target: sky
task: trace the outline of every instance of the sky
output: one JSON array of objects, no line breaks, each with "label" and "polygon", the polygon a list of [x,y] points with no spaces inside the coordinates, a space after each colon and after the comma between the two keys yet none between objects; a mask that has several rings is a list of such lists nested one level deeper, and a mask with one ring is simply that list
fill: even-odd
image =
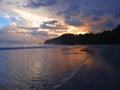
[{"label": "sky", "polygon": [[119,24],[120,24],[120,0],[0,0],[0,43],[4,43],[2,42],[9,43],[39,43],[51,38],[57,37],[65,33],[81,34],[88,33],[94,33],[101,32],[107,30],[109,30],[115,27]]}]

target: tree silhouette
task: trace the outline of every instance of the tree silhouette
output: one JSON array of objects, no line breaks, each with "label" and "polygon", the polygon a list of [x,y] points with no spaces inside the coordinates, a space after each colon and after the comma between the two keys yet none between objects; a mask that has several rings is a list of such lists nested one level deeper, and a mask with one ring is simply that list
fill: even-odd
[{"label": "tree silhouette", "polygon": [[68,45],[81,44],[120,44],[120,25],[119,25],[111,31],[109,30],[110,31],[105,31],[101,33],[97,33],[95,34],[91,33],[83,34],[84,35],[80,34],[79,35],[73,34],[64,34],[59,37],[53,39],[47,40],[43,43],[48,44],[64,44]]}]

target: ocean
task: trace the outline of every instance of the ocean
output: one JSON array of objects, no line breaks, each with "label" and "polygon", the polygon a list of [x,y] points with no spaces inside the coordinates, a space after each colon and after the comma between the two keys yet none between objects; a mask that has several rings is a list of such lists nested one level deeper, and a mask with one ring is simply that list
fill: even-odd
[{"label": "ocean", "polygon": [[65,45],[7,45],[9,44],[6,45],[2,44],[4,45],[0,45],[0,90],[53,90],[56,88],[57,88],[73,77],[75,77],[74,76],[80,68],[84,66],[85,62],[89,57],[89,54],[86,52],[82,50],[88,46],[77,45],[73,46]]}]

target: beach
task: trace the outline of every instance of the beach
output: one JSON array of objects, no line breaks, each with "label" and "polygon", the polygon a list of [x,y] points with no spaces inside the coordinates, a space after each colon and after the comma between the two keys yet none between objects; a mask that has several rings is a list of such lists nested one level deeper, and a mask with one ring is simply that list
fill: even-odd
[{"label": "beach", "polygon": [[85,52],[80,51],[86,47],[87,46],[83,46],[77,45],[79,46],[61,45],[37,45],[33,46],[23,45],[15,45],[7,46],[3,45],[1,46],[0,47],[0,90],[53,90],[55,86],[60,86],[67,81],[76,75],[77,71],[79,70],[80,66],[82,67],[87,59],[88,58],[88,54]]},{"label": "beach", "polygon": [[119,90],[120,74],[120,65],[119,67],[120,61],[120,54],[119,56],[120,50],[120,46],[118,45],[42,45],[40,46],[1,46],[0,49],[0,90],[90,90]]},{"label": "beach", "polygon": [[119,90],[120,88],[120,57],[119,52],[120,54],[120,46],[118,45],[100,45],[96,46],[90,46],[83,50],[83,52],[88,52],[90,57],[86,61],[83,67],[80,68],[74,77],[69,80],[59,87],[58,87],[54,90]]}]

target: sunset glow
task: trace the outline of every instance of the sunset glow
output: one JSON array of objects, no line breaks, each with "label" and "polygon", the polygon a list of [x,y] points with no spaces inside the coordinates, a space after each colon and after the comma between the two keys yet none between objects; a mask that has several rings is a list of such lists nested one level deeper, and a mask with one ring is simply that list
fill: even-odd
[{"label": "sunset glow", "polygon": [[[5,0],[1,0],[0,3],[0,33],[1,37],[0,39],[1,41],[4,37],[6,41],[11,40],[16,41],[16,39],[12,37],[20,36],[19,35],[15,35],[11,36],[11,33],[20,34],[24,35],[22,36],[26,38],[28,34],[31,38],[38,38],[33,40],[37,43],[39,41],[43,42],[47,39],[57,37],[61,35],[66,33],[81,34],[92,32],[94,33],[99,32],[113,28],[118,24],[120,23],[119,12],[119,0],[114,1],[112,0],[106,2],[108,5],[107,7],[104,1],[105,0],[95,0],[92,2],[89,0],[77,0],[73,1],[65,0],[55,0],[51,1],[47,0],[44,1],[40,0],[11,0],[9,1]],[[24,39],[23,39],[18,40],[17,38],[17,41],[24,41]]]}]

